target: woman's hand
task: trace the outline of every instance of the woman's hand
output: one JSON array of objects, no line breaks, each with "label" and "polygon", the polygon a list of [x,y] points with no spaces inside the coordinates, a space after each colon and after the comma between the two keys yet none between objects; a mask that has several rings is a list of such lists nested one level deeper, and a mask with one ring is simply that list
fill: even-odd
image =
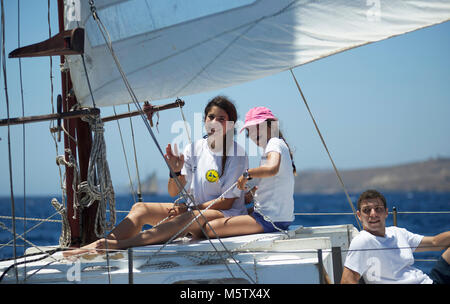
[{"label": "woman's hand", "polygon": [[188,209],[186,205],[187,204],[174,204],[174,206],[172,208],[168,209],[168,212],[169,218],[172,218],[186,212]]},{"label": "woman's hand", "polygon": [[255,186],[254,187],[245,193],[245,204],[248,204],[252,202],[254,196],[256,191],[258,188],[259,187]]},{"label": "woman's hand", "polygon": [[[184,155],[182,154],[179,156],[173,153],[172,148],[170,144],[168,144],[166,148],[166,153],[164,156],[172,170],[175,172],[180,172],[183,167],[184,163]],[[175,143],[174,147],[177,151],[177,147]]]},{"label": "woman's hand", "polygon": [[249,180],[242,175],[238,178],[237,183],[237,188],[241,190],[245,190],[247,181]]}]

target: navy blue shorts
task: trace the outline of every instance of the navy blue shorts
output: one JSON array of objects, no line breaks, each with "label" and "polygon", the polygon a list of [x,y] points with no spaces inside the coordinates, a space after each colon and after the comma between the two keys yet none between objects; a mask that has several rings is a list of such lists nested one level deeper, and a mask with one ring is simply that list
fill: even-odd
[{"label": "navy blue shorts", "polygon": [[430,277],[433,281],[434,284],[450,284],[450,265],[440,256],[438,260],[433,268],[430,273]]},{"label": "navy blue shorts", "polygon": [[[278,232],[278,230],[269,222],[265,220],[264,219],[262,215],[255,211],[251,215],[256,221],[259,224],[263,227],[264,233],[273,232]],[[275,226],[283,230],[287,230],[292,222],[293,221],[289,221],[287,222],[274,222]]]}]

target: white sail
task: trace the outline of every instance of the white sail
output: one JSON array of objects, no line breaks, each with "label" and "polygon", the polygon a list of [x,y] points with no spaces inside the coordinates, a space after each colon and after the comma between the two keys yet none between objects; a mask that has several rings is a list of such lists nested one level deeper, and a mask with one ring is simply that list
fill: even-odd
[{"label": "white sail", "polygon": [[[450,0],[301,0],[296,1],[288,0],[192,0],[188,1],[176,0],[140,0],[118,1],[96,0],[95,5],[99,16],[109,33],[117,56],[139,101],[163,99],[214,90],[253,80],[274,74],[352,48],[450,20]],[[87,70],[96,104],[102,106],[129,103],[131,99],[117,68],[106,47],[97,25],[93,19],[88,1],[70,1],[66,5],[66,30],[78,26],[86,28],[85,54]],[[80,56],[68,56],[74,89],[79,102],[87,107],[92,105],[84,68]]]}]

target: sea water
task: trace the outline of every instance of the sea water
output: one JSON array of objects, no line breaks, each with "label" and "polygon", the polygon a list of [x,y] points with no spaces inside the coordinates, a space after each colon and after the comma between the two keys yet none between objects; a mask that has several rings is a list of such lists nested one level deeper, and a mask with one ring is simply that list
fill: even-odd
[{"label": "sea water", "polygon": [[[418,192],[394,192],[385,194],[390,212],[394,206],[399,213],[397,219],[397,225],[415,233],[429,236],[450,230],[450,213],[422,213],[404,214],[400,212],[423,212],[450,211],[450,193]],[[321,194],[299,194],[294,196],[295,202],[295,213],[299,213],[295,219],[294,225],[313,226],[349,224],[358,227],[355,217],[351,214],[351,208],[346,196],[342,194],[325,195]],[[15,226],[16,234],[21,235],[26,231],[26,240],[37,246],[57,245],[61,232],[61,223],[30,221],[17,220]],[[59,196],[30,196],[25,198],[25,205],[23,197],[15,197],[15,217],[21,217],[45,219],[50,217],[55,220],[61,219],[50,203],[52,198],[56,197],[60,202]],[[12,221],[4,216],[11,216],[11,197],[0,197],[0,221],[4,226],[0,225],[0,259],[13,257],[12,240],[12,233],[6,229],[12,230]],[[124,218],[134,202],[131,195],[118,195],[116,199],[117,223]],[[165,195],[144,196],[144,202],[174,202],[172,197]],[[435,260],[440,256],[439,252],[414,253],[415,259],[426,260]],[[428,274],[435,263],[432,261],[416,261],[415,266]],[[24,242],[19,237],[16,241],[16,256],[24,254]],[[349,215],[315,215],[315,213],[350,213]],[[352,194],[350,198],[356,208],[357,194]],[[390,214],[387,220],[387,226],[393,225],[393,216]],[[26,243],[26,248],[30,247],[30,243]]]}]

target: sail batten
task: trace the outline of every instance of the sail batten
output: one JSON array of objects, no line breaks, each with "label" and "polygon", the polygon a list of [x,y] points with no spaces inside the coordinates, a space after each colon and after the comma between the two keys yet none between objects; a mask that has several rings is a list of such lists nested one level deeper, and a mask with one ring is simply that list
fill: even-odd
[{"label": "sail batten", "polygon": [[[182,16],[196,10],[183,8],[184,1],[175,0],[150,2],[143,0],[126,1],[96,1],[98,13],[112,37],[114,49],[133,89],[139,100],[156,100],[189,95],[227,87],[284,71],[343,51],[450,20],[450,0],[329,0],[325,1],[287,0],[231,1],[228,7],[204,10],[193,16]],[[81,26],[86,28],[85,54],[87,70],[97,105],[104,106],[128,103],[130,99],[117,69],[104,43],[99,39],[100,33],[90,15],[90,6],[83,1],[80,8],[80,21],[73,20],[73,15],[66,19],[66,28]],[[76,95],[82,105],[89,106],[91,102],[84,70],[80,56],[67,56]],[[194,3],[200,6],[206,0],[198,0]],[[155,3],[160,6],[155,10]],[[175,17],[171,19],[171,11]]]}]

